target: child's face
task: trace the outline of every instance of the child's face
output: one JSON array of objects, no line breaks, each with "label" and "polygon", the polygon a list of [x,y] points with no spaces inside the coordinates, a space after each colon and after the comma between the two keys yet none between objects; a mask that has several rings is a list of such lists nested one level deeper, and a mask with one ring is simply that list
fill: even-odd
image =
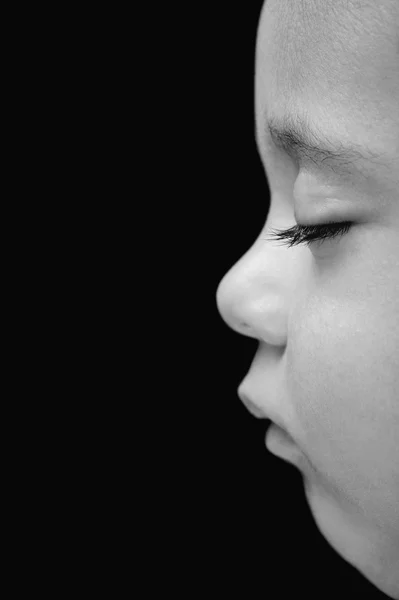
[{"label": "child's face", "polygon": [[[259,25],[256,64],[256,116],[258,144],[270,186],[271,204],[266,224],[253,245],[222,279],[217,291],[217,305],[225,321],[238,332],[260,339],[259,349],[241,389],[269,418],[281,421],[297,445],[297,464],[304,477],[307,498],[319,529],[335,550],[391,598],[399,598],[399,3],[394,0],[267,0]],[[316,130],[319,146],[326,138],[345,154],[334,159],[331,154],[321,155],[310,149],[285,151],[275,145],[265,124],[273,119],[274,124],[289,117],[294,124],[305,123]],[[309,225],[351,220],[353,227],[341,237],[290,247],[268,238],[270,229],[288,229],[297,223]],[[355,154],[346,152],[346,146],[354,146]]]}]

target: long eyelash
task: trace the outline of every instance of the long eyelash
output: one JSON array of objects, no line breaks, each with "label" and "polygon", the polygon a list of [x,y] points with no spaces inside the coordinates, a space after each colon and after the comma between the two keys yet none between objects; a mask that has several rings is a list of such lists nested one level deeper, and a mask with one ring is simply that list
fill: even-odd
[{"label": "long eyelash", "polygon": [[314,225],[310,226],[302,225],[296,225],[286,230],[271,230],[270,239],[283,240],[283,245],[287,245],[291,247],[305,242],[307,246],[314,241],[332,238],[346,234],[354,223],[347,221],[336,223],[328,223],[320,225]]}]

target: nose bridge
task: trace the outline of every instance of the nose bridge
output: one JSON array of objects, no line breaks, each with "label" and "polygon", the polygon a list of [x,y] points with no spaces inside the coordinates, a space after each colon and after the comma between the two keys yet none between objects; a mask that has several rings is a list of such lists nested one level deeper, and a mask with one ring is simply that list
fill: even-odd
[{"label": "nose bridge", "polygon": [[240,334],[259,339],[274,345],[284,345],[286,338],[286,326],[289,297],[284,262],[278,254],[282,250],[272,251],[268,250],[256,243],[224,276],[218,286],[216,294],[217,306],[223,319],[229,327]]}]

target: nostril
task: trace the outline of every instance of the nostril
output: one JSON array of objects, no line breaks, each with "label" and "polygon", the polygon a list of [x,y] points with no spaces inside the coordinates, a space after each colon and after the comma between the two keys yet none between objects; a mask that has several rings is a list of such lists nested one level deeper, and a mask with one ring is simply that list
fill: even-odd
[{"label": "nostril", "polygon": [[255,330],[254,328],[249,325],[245,322],[241,322],[236,325],[233,325],[233,329],[238,333],[247,337],[250,337],[255,339],[259,339],[259,335]]}]

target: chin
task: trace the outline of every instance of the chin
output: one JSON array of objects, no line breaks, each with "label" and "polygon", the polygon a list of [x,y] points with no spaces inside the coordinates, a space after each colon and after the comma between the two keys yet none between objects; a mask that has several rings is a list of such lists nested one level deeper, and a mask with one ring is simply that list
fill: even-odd
[{"label": "chin", "polygon": [[395,552],[388,549],[393,545],[391,540],[384,538],[383,534],[370,526],[363,515],[356,514],[353,507],[346,506],[334,495],[329,495],[319,483],[305,479],[304,486],[306,496],[312,515],[319,530],[332,548],[377,588],[395,600],[399,600],[399,546]]}]

